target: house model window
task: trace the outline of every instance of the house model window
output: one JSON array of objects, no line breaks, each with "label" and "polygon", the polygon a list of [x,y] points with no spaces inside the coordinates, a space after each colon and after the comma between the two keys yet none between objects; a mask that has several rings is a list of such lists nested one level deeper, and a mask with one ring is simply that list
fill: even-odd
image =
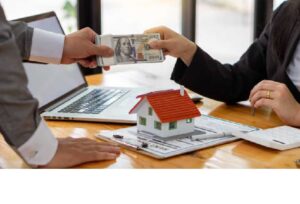
[{"label": "house model window", "polygon": [[138,118],[137,130],[140,134],[145,133],[160,137],[165,138],[176,136],[183,135],[194,132],[194,118],[201,115],[199,111],[186,92],[185,92],[183,96],[180,94],[180,90],[164,90],[166,91],[151,92],[137,97],[141,99],[132,109],[129,113],[136,113]]},{"label": "house model window", "polygon": [[161,130],[161,123],[157,121],[154,121],[154,128],[158,130]]},{"label": "house model window", "polygon": [[193,119],[189,118],[191,119],[186,119],[186,123],[192,123],[193,121]]},{"label": "house model window", "polygon": [[153,113],[153,110],[150,106],[148,109],[148,113],[151,117]]},{"label": "house model window", "polygon": [[139,124],[145,126],[146,126],[146,118],[142,117],[139,117]]},{"label": "house model window", "polygon": [[173,130],[177,128],[177,122],[176,121],[174,122],[170,122],[169,125],[169,130]]}]

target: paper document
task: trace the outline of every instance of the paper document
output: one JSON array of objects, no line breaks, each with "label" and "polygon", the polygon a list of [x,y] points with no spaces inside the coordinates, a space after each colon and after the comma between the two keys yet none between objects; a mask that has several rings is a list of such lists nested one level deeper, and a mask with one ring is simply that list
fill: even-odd
[{"label": "paper document", "polygon": [[252,142],[260,145],[279,150],[285,150],[300,147],[300,129],[295,128],[288,126],[279,126],[281,127],[277,127],[258,131],[252,132],[245,134],[238,132],[233,133],[234,135],[238,137]]},{"label": "paper document", "polygon": [[[173,139],[165,140],[154,136],[146,135],[142,133],[138,133],[136,126],[128,128],[121,129],[114,131],[100,131],[97,137],[104,140],[108,141],[112,141],[121,145],[122,146],[156,158],[162,159],[185,153],[209,147],[237,140],[238,138],[230,134],[231,131],[236,131],[249,132],[257,130],[257,128],[244,125],[232,122],[209,116],[203,115],[195,120],[195,129],[193,133],[186,135],[182,135]],[[197,137],[201,135],[201,139],[196,139],[193,137]]]}]

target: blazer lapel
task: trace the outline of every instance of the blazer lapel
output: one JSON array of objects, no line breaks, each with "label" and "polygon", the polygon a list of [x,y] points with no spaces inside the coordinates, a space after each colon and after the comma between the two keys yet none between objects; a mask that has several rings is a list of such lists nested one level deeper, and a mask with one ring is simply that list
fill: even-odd
[{"label": "blazer lapel", "polygon": [[296,100],[300,103],[300,93],[296,87],[293,83],[288,76],[286,71],[291,61],[294,56],[295,51],[299,42],[300,36],[300,17],[298,17],[296,23],[295,23],[291,33],[289,42],[287,48],[285,57],[284,62],[282,68],[277,73],[275,78],[279,79],[277,80],[283,82],[289,87],[289,89],[294,96]]},{"label": "blazer lapel", "polygon": [[292,31],[290,35],[290,39],[288,43],[285,56],[284,61],[282,68],[285,69],[282,71],[286,71],[286,70],[290,63],[294,55],[294,53],[297,47],[300,35],[300,17],[298,17],[297,20],[294,25]]}]

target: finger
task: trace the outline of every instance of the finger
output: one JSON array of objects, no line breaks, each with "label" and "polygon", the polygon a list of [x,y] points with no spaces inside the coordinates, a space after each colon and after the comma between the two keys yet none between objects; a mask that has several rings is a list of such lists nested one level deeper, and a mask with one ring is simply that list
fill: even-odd
[{"label": "finger", "polygon": [[95,148],[93,149],[101,148],[103,147],[104,149],[109,148],[114,148],[114,150],[112,151],[118,150],[120,149],[118,145],[117,144],[113,144],[105,142],[100,142],[92,140],[87,141],[79,142],[81,144],[87,149],[91,149]]},{"label": "finger", "polygon": [[270,99],[262,98],[255,102],[254,107],[256,108],[265,107],[272,108],[273,110],[275,103],[275,101]]},{"label": "finger", "polygon": [[96,60],[93,60],[89,62],[89,68],[97,68],[97,64]]},{"label": "finger", "polygon": [[114,53],[114,51],[109,47],[102,45],[101,46],[95,45],[93,44],[91,52],[91,56],[92,55],[107,57],[111,57]]},{"label": "finger", "polygon": [[100,161],[109,160],[113,160],[117,158],[118,156],[118,155],[113,153],[99,152],[95,151],[97,152],[93,152],[91,153],[92,155],[93,161]]},{"label": "finger", "polygon": [[275,87],[279,84],[277,82],[266,80],[263,81],[259,83],[251,90],[249,98],[252,98],[255,93],[260,90],[268,90],[273,91],[277,88]]},{"label": "finger", "polygon": [[83,163],[92,162],[108,160],[113,160],[117,158],[118,156],[118,155],[113,153],[99,152],[95,151],[92,151],[88,152],[82,152],[79,159],[80,159],[80,162],[78,163]]},{"label": "finger", "polygon": [[151,28],[144,31],[144,34],[148,34],[155,33],[159,32],[161,30],[157,27],[153,28]]},{"label": "finger", "polygon": [[87,145],[98,145],[112,147],[118,147],[118,145],[116,144],[105,142],[100,142],[87,138],[72,138],[73,140],[73,142],[82,144]]},{"label": "finger", "polygon": [[110,66],[105,66],[103,68],[105,71],[109,71],[110,70]]},{"label": "finger", "polygon": [[149,46],[153,49],[167,49],[167,51],[170,45],[170,41],[168,40],[157,40],[149,42]]},{"label": "finger", "polygon": [[144,34],[146,34],[159,33],[160,34],[160,38],[163,39],[164,39],[164,33],[162,28],[160,27],[154,27],[156,28],[152,28],[144,31]]},{"label": "finger", "polygon": [[98,144],[99,145],[94,145],[93,148],[90,149],[94,149],[92,150],[102,152],[114,153],[119,154],[120,152],[120,148],[115,146],[100,145]]},{"label": "finger", "polygon": [[[253,106],[256,102],[257,101],[263,98],[271,99],[271,100],[275,99],[275,92],[271,91],[270,90],[270,95],[268,96],[267,90],[260,90],[256,92],[252,97],[253,98],[250,98],[251,105]],[[271,98],[268,98],[269,97]]]},{"label": "finger", "polygon": [[89,60],[79,60],[78,63],[84,67],[87,68],[89,68]]},{"label": "finger", "polygon": [[94,30],[89,27],[86,27],[80,30],[81,31],[87,34],[90,40],[94,43],[95,41],[95,37],[97,34]]}]

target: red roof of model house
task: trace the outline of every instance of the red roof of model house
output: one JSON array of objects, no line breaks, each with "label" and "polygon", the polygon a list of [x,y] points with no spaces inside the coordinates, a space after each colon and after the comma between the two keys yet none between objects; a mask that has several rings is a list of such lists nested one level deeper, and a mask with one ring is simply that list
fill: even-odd
[{"label": "red roof of model house", "polygon": [[136,113],[140,105],[144,99],[147,99],[149,103],[159,118],[162,123],[171,122],[191,118],[197,117],[201,115],[199,111],[193,102],[188,95],[185,90],[184,96],[180,96],[180,90],[167,90],[163,91],[152,92],[145,94],[137,96],[137,98],[141,98],[139,102],[131,109],[129,113]]}]

